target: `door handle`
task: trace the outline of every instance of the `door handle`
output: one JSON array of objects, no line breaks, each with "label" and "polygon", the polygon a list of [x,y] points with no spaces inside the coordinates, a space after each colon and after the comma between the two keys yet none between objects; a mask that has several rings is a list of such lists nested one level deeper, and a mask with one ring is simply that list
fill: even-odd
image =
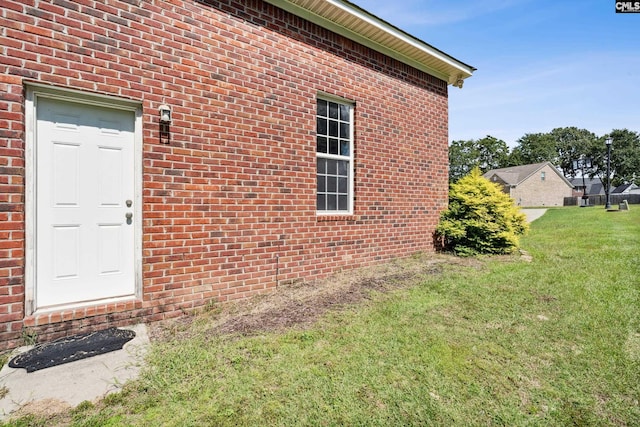
[{"label": "door handle", "polygon": [[132,205],[132,200],[128,199],[127,201],[126,199],[126,203],[125,201],[127,207],[131,207]]},{"label": "door handle", "polygon": [[131,220],[133,215],[131,212],[127,212],[125,215],[125,216],[127,220]]}]

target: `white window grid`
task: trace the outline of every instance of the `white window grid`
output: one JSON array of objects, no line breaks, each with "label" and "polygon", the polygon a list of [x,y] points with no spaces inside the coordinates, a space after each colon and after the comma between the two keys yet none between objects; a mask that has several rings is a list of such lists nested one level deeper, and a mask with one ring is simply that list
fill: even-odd
[{"label": "white window grid", "polygon": [[316,142],[317,164],[317,189],[316,208],[319,215],[353,214],[353,132],[353,104],[347,102],[319,97],[317,101],[317,121]]}]

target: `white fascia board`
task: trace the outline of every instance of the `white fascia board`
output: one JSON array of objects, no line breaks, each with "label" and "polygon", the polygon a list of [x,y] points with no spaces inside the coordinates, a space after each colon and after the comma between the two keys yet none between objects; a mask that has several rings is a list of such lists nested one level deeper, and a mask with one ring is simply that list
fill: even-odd
[{"label": "white fascia board", "polygon": [[348,38],[370,48],[443,80],[450,84],[454,83],[459,79],[464,79],[471,76],[475,68],[462,63],[421,41],[408,35],[383,21],[378,19],[358,8],[338,0],[324,0],[329,4],[390,35],[408,45],[434,58],[451,68],[453,72],[445,72],[434,68],[418,60],[368,38],[329,19],[315,13],[309,9],[286,0],[265,0],[266,2]]},{"label": "white fascia board", "polygon": [[324,0],[333,5],[379,29],[390,34],[396,38],[413,47],[443,62],[456,69],[466,77],[471,76],[473,68],[465,65],[460,62],[427,44],[413,37],[374,17],[348,5],[343,2],[334,0]]}]

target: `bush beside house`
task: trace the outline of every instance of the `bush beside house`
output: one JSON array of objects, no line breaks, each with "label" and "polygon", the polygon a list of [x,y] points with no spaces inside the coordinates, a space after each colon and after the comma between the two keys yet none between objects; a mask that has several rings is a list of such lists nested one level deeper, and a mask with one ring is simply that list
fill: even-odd
[{"label": "bush beside house", "polygon": [[514,203],[513,199],[502,191],[501,187],[483,177],[479,168],[475,168],[471,173],[452,184],[449,194],[449,208],[442,213],[440,222],[437,228],[438,235],[442,238],[445,249],[450,250],[459,255],[494,254],[504,254],[513,252],[518,248],[520,236],[528,230],[528,224],[525,216]]}]

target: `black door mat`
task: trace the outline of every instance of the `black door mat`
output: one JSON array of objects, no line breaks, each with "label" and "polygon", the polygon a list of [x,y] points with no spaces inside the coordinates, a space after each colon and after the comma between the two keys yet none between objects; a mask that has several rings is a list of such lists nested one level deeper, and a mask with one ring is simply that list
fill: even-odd
[{"label": "black door mat", "polygon": [[14,357],[8,364],[13,368],[25,368],[29,373],[39,370],[83,359],[121,349],[129,341],[135,337],[135,331],[113,328],[65,337],[51,342],[38,345],[31,349]]}]

